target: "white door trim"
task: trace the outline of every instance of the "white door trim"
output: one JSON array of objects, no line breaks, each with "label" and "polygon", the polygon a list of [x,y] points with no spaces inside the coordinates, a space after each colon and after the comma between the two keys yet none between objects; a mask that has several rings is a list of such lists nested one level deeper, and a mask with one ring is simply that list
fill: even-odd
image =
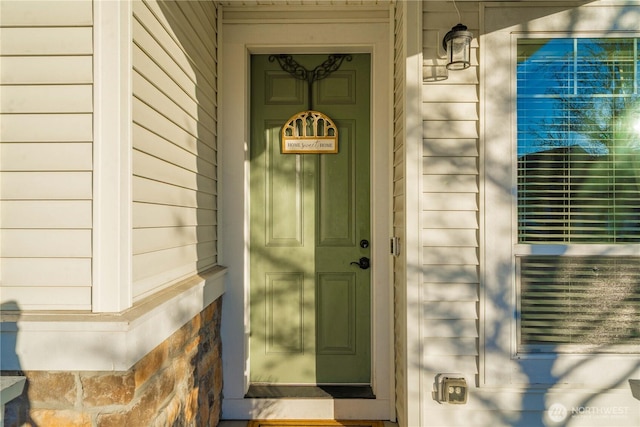
[{"label": "white door trim", "polygon": [[[389,241],[391,233],[392,143],[392,24],[378,20],[374,23],[358,22],[286,24],[279,22],[223,23],[220,62],[219,89],[220,144],[219,163],[221,174],[219,236],[221,243],[219,263],[228,267],[222,322],[224,398],[222,416],[226,419],[262,419],[266,418],[293,419],[395,419],[392,262],[389,252]],[[371,157],[372,262],[372,386],[377,399],[244,399],[248,385],[248,361],[249,315],[248,311],[249,273],[248,257],[249,227],[248,219],[249,197],[248,174],[249,98],[249,57],[255,53],[368,53],[372,54],[371,125],[372,146]]]}]

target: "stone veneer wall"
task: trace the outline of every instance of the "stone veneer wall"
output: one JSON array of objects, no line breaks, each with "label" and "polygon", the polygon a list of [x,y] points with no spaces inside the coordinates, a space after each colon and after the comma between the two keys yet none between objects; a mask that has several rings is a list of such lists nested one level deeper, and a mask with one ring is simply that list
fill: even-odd
[{"label": "stone veneer wall", "polygon": [[21,396],[7,404],[5,411],[5,427],[22,426],[81,426],[100,427],[147,426],[151,427],[180,426],[204,426],[215,427],[220,420],[222,392],[222,371],[220,334],[221,298],[219,298],[153,350],[126,372],[60,372],[38,371],[13,372],[3,371],[2,375],[24,375],[28,380]]}]

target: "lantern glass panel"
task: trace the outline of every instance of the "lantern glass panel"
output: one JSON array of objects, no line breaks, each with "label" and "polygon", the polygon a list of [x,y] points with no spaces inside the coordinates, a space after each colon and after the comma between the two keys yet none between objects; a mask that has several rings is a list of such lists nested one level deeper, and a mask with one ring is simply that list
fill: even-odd
[{"label": "lantern glass panel", "polygon": [[471,37],[464,33],[459,35],[455,34],[447,41],[447,49],[448,61],[447,68],[453,70],[460,70],[468,68],[470,65],[470,51]]}]

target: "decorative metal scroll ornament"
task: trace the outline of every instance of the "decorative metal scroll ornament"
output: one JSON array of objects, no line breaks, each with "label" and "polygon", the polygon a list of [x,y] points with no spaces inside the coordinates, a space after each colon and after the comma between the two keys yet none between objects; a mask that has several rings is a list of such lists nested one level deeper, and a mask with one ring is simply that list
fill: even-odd
[{"label": "decorative metal scroll ornament", "polygon": [[310,110],[298,113],[291,117],[282,128],[282,154],[293,153],[301,154],[324,153],[329,154],[338,152],[338,132],[337,128],[331,119],[323,113],[317,111]]},{"label": "decorative metal scroll ornament", "polygon": [[312,84],[327,77],[332,73],[338,70],[345,59],[348,61],[352,61],[352,56],[345,54],[336,54],[328,55],[327,59],[321,64],[317,66],[312,70],[308,70],[293,59],[292,55],[281,54],[279,55],[269,55],[269,62],[277,61],[282,69],[298,80],[305,80],[308,84],[308,94],[309,110],[313,110],[312,89]]}]

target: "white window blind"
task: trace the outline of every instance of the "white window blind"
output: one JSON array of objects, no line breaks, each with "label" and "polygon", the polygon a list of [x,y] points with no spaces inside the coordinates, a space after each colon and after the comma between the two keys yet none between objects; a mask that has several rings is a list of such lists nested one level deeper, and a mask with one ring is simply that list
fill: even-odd
[{"label": "white window blind", "polygon": [[576,257],[529,256],[520,258],[519,264],[521,293],[520,308],[520,345],[539,344],[546,345],[569,344],[600,345],[607,344],[640,344],[640,264],[635,257]]},{"label": "white window blind", "polygon": [[640,242],[640,110],[640,100],[638,96],[638,39],[519,39],[518,46],[517,83],[518,175],[518,242],[523,243],[613,243]]}]

